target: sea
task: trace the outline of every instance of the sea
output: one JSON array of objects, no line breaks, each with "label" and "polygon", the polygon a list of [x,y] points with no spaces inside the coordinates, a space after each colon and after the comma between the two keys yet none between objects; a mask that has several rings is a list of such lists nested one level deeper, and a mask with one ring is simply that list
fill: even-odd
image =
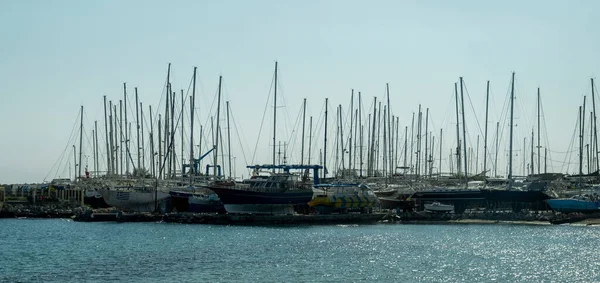
[{"label": "sea", "polygon": [[299,226],[285,227],[196,225],[153,223],[88,223],[74,222],[69,219],[0,219],[0,282],[600,282],[600,227],[588,226],[487,224],[483,225],[417,225],[395,224]]}]

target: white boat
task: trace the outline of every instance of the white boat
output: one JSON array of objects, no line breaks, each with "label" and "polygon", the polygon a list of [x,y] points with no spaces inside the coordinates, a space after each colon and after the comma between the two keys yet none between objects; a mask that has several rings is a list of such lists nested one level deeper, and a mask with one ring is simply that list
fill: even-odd
[{"label": "white boat", "polygon": [[425,210],[433,212],[451,212],[454,210],[454,206],[452,205],[443,204],[439,202],[432,202],[434,203],[424,205]]},{"label": "white boat", "polygon": [[155,188],[154,180],[106,180],[103,187],[97,190],[102,196],[105,202],[110,206],[129,212],[152,212],[158,209],[163,212],[167,210],[168,204],[167,202],[170,197],[168,190],[159,184],[158,188]]}]

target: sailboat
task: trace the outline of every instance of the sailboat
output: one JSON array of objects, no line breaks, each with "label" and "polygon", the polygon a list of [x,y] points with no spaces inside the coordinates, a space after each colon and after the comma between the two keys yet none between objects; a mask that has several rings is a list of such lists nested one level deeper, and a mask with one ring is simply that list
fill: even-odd
[{"label": "sailboat", "polygon": [[[291,214],[298,210],[304,210],[297,208],[305,207],[313,196],[312,185],[308,177],[308,170],[313,170],[315,184],[318,184],[318,171],[323,166],[315,165],[277,165],[275,161],[276,157],[276,128],[277,92],[277,62],[275,62],[274,89],[274,101],[273,148],[273,162],[269,165],[255,165],[246,167],[253,170],[251,178],[238,182],[217,179],[216,171],[218,142],[218,136],[215,140],[214,159],[215,180],[205,187],[216,193],[220,199],[228,213],[254,213],[277,214]],[[219,83],[217,114],[217,132],[219,128],[219,111],[221,87],[221,83]],[[289,170],[304,170],[304,174],[293,173]]]}]

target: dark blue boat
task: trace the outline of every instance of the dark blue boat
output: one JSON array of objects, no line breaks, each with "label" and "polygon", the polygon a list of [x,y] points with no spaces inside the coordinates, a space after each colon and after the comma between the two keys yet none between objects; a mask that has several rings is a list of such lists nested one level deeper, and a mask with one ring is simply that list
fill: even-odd
[{"label": "dark blue boat", "polygon": [[[260,165],[248,167],[256,169],[252,177],[241,182],[235,182],[217,181],[207,186],[207,188],[216,193],[229,213],[294,213],[296,204],[306,206],[313,196],[312,186],[313,182],[310,181],[307,173],[302,175],[290,173],[290,169],[314,169],[314,176],[318,176],[318,170],[322,167],[318,165]],[[279,169],[284,172],[278,173],[270,173],[266,176],[258,175],[258,169]],[[318,177],[314,177],[314,182],[318,184]]]}]

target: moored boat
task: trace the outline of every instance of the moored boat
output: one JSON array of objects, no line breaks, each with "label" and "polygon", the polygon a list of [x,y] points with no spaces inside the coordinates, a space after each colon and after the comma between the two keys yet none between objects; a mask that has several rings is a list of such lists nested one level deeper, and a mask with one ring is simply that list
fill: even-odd
[{"label": "moored boat", "polygon": [[[297,169],[299,170],[314,169],[314,176],[318,176],[318,169],[323,168],[318,165],[259,165],[247,167],[255,169],[252,177],[241,182],[236,182],[216,181],[205,187],[217,194],[228,213],[254,213],[277,214],[289,214],[294,212],[298,206],[306,206],[313,196],[312,185],[307,175],[300,175],[291,173],[289,169]],[[266,176],[257,174],[259,169],[278,169],[284,171],[280,173],[275,173],[271,172]],[[318,177],[313,178],[318,184]]]},{"label": "moored boat", "polygon": [[581,213],[595,213],[600,212],[599,201],[596,196],[587,195],[577,195],[570,198],[556,199],[551,199],[545,200],[552,210],[559,212],[566,213],[572,213],[576,212]]},{"label": "moored boat", "polygon": [[426,211],[435,212],[443,212],[441,213],[451,212],[454,210],[454,206],[452,205],[447,204],[443,204],[439,202],[432,202],[434,203],[426,204],[424,206]]},{"label": "moored boat", "polygon": [[318,213],[325,214],[335,212],[341,212],[358,211],[363,212],[371,210],[373,206],[377,204],[378,200],[373,191],[369,189],[366,185],[356,184],[323,184],[314,186],[314,195],[312,200],[307,204]]}]

